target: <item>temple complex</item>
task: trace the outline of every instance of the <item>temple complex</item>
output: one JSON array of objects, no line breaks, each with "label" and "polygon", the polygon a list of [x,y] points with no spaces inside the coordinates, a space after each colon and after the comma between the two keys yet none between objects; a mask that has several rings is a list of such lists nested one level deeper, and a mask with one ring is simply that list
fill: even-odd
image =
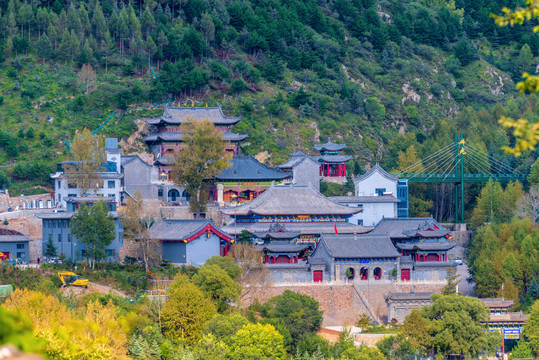
[{"label": "temple complex", "polygon": [[[232,217],[234,221],[221,229],[225,232],[232,235],[239,235],[244,229],[252,235],[253,243],[264,246],[268,263],[296,263],[298,258],[305,259],[316,247],[320,239],[321,234],[333,234],[337,233],[350,234],[368,232],[367,228],[349,223],[346,219],[361,210],[340,205],[333,202],[310,186],[282,185],[272,185],[263,193],[252,201],[236,207],[230,207],[223,209],[223,213]],[[296,245],[306,245],[300,248]]]},{"label": "temple complex", "polygon": [[173,157],[176,152],[181,149],[183,141],[183,127],[191,121],[196,120],[208,119],[223,133],[224,139],[230,143],[226,150],[238,155],[238,143],[247,138],[247,135],[237,134],[232,132],[232,127],[239,122],[242,118],[229,117],[224,115],[220,107],[171,107],[166,105],[163,113],[160,117],[147,119],[146,122],[150,127],[151,133],[143,138],[149,147],[155,158],[155,162],[159,167],[159,177],[170,180],[170,168],[173,163]]}]

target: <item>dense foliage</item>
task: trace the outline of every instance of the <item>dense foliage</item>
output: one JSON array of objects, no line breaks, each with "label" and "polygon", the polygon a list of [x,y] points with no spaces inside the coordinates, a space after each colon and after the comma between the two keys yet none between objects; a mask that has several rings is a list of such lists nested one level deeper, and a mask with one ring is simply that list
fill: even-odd
[{"label": "dense foliage", "polygon": [[539,299],[539,287],[537,281],[537,275],[539,271],[539,230],[535,228],[529,219],[515,219],[505,223],[493,224],[479,228],[475,234],[469,250],[469,259],[468,263],[476,283],[476,292],[481,297],[490,297],[503,296],[514,301],[516,307],[521,300],[525,309],[535,300]]},{"label": "dense foliage", "polygon": [[[31,186],[48,185],[53,163],[66,157],[65,143],[72,138],[76,129],[102,127],[101,133],[126,139],[139,127],[134,120],[159,113],[163,109],[144,107],[172,100],[200,106],[218,105],[244,119],[235,129],[250,135],[243,152],[268,152],[268,162],[278,164],[294,149],[311,150],[313,142],[324,141],[330,136],[347,145],[346,153],[354,157],[353,173],[361,173],[361,168],[377,161],[389,170],[397,168],[398,155],[414,145],[419,160],[452,141],[454,132],[464,132],[471,143],[526,174],[536,153],[525,152],[520,159],[506,158],[499,149],[513,141],[496,121],[502,116],[535,120],[536,96],[517,96],[513,82],[525,71],[531,72],[539,49],[539,38],[529,26],[498,28],[488,14],[500,13],[502,6],[515,7],[516,1],[449,2],[353,0],[317,1],[203,1],[199,0],[123,1],[26,1],[12,0],[0,3],[1,60],[6,64],[0,70],[0,115],[4,126],[0,139],[0,161],[16,163],[0,172],[0,184],[29,194]],[[450,202],[453,192],[447,187],[430,185],[427,191],[415,191],[413,211],[417,214],[433,213],[441,220],[452,219],[452,210],[443,210],[441,204]],[[467,209],[472,209],[479,187],[467,185]],[[144,151],[146,146],[135,137],[126,143],[127,149]],[[116,110],[117,116],[103,123]]]}]

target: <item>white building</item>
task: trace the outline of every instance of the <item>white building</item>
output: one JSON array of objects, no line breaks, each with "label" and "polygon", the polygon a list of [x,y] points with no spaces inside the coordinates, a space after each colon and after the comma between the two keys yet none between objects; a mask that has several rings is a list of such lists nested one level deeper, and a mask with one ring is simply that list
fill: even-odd
[{"label": "white building", "polygon": [[363,211],[352,216],[349,221],[355,224],[366,226],[374,226],[383,218],[408,217],[408,193],[407,180],[400,179],[393,175],[388,173],[377,164],[373,168],[366,173],[354,179],[355,191],[355,196],[347,197],[333,197],[332,200],[338,203],[351,207],[360,207]]},{"label": "white building", "polygon": [[[105,141],[105,149],[107,160],[105,167],[105,171],[101,172],[102,178],[102,185],[95,193],[98,197],[113,198],[118,206],[121,199],[121,180],[123,176],[121,173],[121,155],[122,151],[118,146],[118,141],[114,138],[107,138]],[[66,200],[71,197],[81,197],[80,190],[73,184],[69,184],[65,173],[64,165],[69,162],[62,162],[57,164],[57,173],[51,174],[51,178],[55,181],[55,201],[58,208],[67,208]]]}]

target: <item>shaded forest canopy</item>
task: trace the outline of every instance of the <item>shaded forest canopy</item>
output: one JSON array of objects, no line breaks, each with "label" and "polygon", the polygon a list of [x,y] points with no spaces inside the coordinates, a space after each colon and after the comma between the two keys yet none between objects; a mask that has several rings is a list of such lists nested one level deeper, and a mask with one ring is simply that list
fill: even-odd
[{"label": "shaded forest canopy", "polygon": [[[105,135],[126,139],[138,129],[136,120],[161,113],[162,108],[144,108],[171,100],[200,106],[220,104],[229,115],[243,116],[235,131],[250,134],[243,146],[243,153],[268,152],[268,163],[279,164],[295,149],[310,151],[313,144],[331,137],[347,145],[346,153],[353,156],[355,173],[378,161],[388,170],[400,168],[407,152],[418,160],[452,142],[454,132],[463,132],[470,143],[525,174],[538,154],[529,152],[518,158],[507,158],[499,148],[514,141],[497,123],[501,115],[536,120],[536,95],[518,95],[513,85],[523,71],[533,72],[539,50],[539,38],[532,25],[498,28],[489,16],[505,7],[514,8],[518,1],[403,1],[393,0],[271,1],[185,0],[113,1],[11,0],[0,3],[0,60],[4,64],[0,69],[0,162],[13,165],[0,171],[0,186],[28,193],[34,185],[47,185],[55,162],[66,158],[65,142],[71,140],[75,131],[83,128],[96,129],[113,111],[119,113],[100,130]],[[415,197],[412,207],[414,215],[434,213],[441,221],[452,216],[439,205],[451,198],[452,188],[429,185],[422,198]],[[470,210],[482,185],[472,185],[467,188],[467,203]],[[133,148],[145,151],[139,136]]]}]

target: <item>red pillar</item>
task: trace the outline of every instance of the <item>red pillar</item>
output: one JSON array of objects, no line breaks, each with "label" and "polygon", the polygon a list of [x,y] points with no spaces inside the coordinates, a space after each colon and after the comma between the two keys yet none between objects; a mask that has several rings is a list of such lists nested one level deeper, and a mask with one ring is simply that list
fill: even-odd
[{"label": "red pillar", "polygon": [[338,176],[341,177],[341,166],[343,165],[339,164],[338,163],[337,168]]},{"label": "red pillar", "polygon": [[346,177],[347,176],[346,171],[346,164],[341,165],[343,166],[343,175],[341,175]]}]

